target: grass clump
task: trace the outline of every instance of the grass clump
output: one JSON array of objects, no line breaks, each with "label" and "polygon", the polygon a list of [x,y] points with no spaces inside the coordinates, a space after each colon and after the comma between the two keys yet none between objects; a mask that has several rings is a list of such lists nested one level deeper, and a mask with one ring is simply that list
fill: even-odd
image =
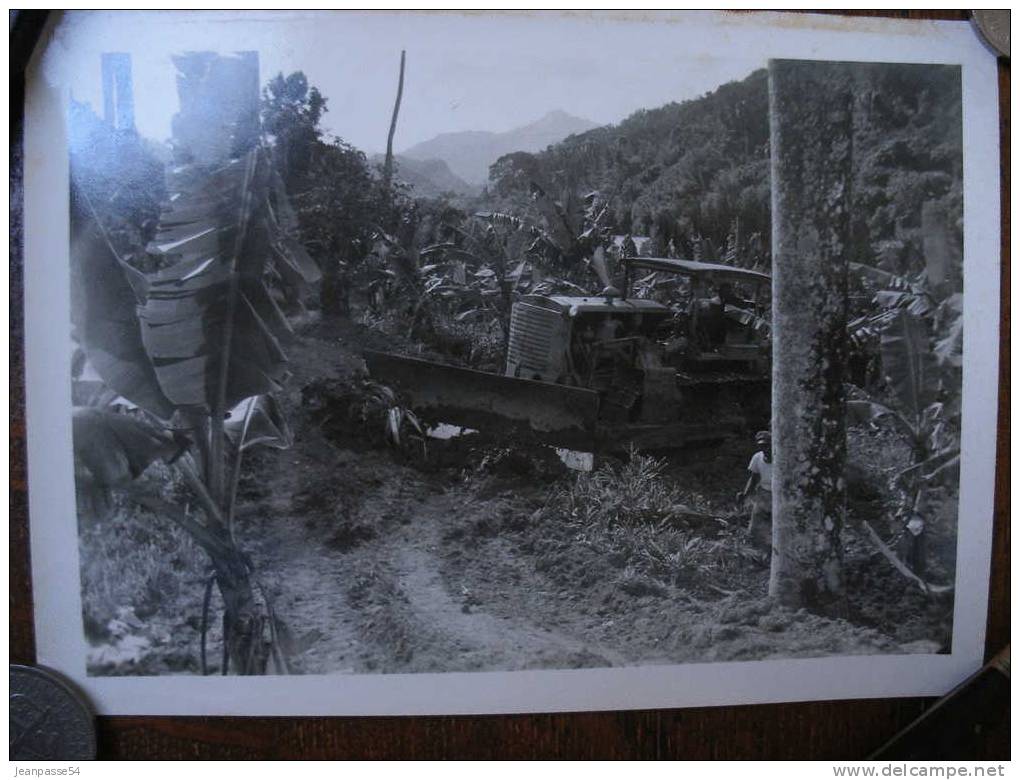
[{"label": "grass clump", "polygon": [[[82,615],[86,639],[94,646],[107,648],[123,644],[128,634],[152,646],[170,643],[185,651],[180,659],[180,671],[188,666],[191,640],[198,635],[190,626],[198,624],[203,583],[208,569],[208,559],[187,534],[171,523],[134,503],[118,497],[105,518],[79,516],[79,545]],[[101,668],[90,669],[90,673],[110,674],[137,673],[139,658],[133,653],[130,660],[116,661],[114,653],[106,653]],[[158,484],[158,491],[168,497],[175,496],[179,488],[168,476],[164,466],[152,466],[163,479],[156,482],[149,480],[144,484]]]},{"label": "grass clump", "polygon": [[631,451],[628,458],[621,464],[609,462],[603,463],[591,472],[580,473],[576,479],[558,498],[571,520],[586,526],[595,525],[609,527],[657,524],[672,517],[682,510],[682,495],[678,488],[662,478],[664,463],[660,460]]},{"label": "grass clump", "polygon": [[740,524],[724,517],[715,517],[689,509],[690,502],[682,487],[664,476],[665,461],[632,451],[624,463],[604,463],[591,472],[580,474],[557,493],[544,511],[573,528],[575,541],[593,550],[622,569],[627,582],[650,578],[660,583],[697,590],[726,591],[738,579],[743,579],[749,568],[759,568],[767,562],[765,554],[753,546]]}]

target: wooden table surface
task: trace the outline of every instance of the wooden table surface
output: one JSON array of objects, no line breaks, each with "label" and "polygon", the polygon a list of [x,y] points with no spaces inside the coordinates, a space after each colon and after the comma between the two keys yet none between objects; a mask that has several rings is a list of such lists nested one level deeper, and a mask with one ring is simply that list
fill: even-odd
[{"label": "wooden table surface", "polygon": [[[931,706],[932,699],[910,698],[644,711],[499,716],[342,718],[99,717],[99,757],[106,759],[424,758],[837,759],[863,758]],[[20,187],[15,173],[20,166],[20,88],[13,74],[17,46],[12,34],[11,124],[10,387],[10,662],[34,664],[35,654],[30,572],[25,445]],[[988,658],[1010,641],[1009,546],[1009,110],[1010,62],[1000,58],[998,67],[1000,104],[1002,221],[1000,384],[993,552],[986,648]],[[1009,756],[1009,720],[990,729],[978,729],[965,750],[970,758],[1001,759]],[[913,12],[878,12],[884,16],[951,19],[967,25],[967,11]]]}]

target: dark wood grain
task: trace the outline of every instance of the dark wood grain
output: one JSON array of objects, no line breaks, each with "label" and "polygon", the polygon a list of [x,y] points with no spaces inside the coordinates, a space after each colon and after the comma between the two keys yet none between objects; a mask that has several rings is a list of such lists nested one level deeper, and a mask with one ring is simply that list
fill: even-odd
[{"label": "dark wood grain", "polygon": [[1000,119],[1001,233],[999,397],[997,449],[995,491],[992,568],[990,583],[990,605],[986,637],[986,661],[1010,642],[1010,384],[1010,96],[1010,63],[1001,57],[998,62]]},{"label": "dark wood grain", "polygon": [[22,166],[23,160],[22,128],[24,97],[24,67],[45,21],[44,15],[33,16],[20,11],[10,30],[11,67],[10,90],[9,209],[10,213],[9,308],[10,339],[9,344],[10,423],[9,446],[10,477],[9,566],[9,593],[10,659],[12,663],[32,663],[35,658],[34,634],[29,557],[25,416],[24,339],[23,312],[23,254]]},{"label": "dark wood grain", "polygon": [[1009,726],[1010,684],[1008,674],[1003,671],[1000,663],[993,662],[927,710],[919,720],[897,735],[870,757],[885,760],[976,760],[987,756],[990,742],[1004,738],[1008,740]]},{"label": "dark wood grain", "polygon": [[[900,699],[645,711],[513,716],[384,718],[188,718],[110,717],[98,719],[101,758],[232,759],[301,758],[498,758],[848,759],[866,756],[925,711],[931,700]],[[10,425],[10,661],[33,664],[35,655],[30,578],[24,410],[24,348],[20,197],[20,109],[23,91],[12,63],[11,82]],[[1010,69],[1008,61],[999,60],[1002,161],[1002,323],[1000,338],[1000,389],[993,554],[987,637],[988,656],[1010,641],[1009,490],[1009,319],[1009,99]],[[973,735],[966,753],[974,758],[1009,758],[1009,722]],[[870,15],[967,20],[966,12],[884,12]],[[15,63],[17,42],[12,30],[11,55]]]}]

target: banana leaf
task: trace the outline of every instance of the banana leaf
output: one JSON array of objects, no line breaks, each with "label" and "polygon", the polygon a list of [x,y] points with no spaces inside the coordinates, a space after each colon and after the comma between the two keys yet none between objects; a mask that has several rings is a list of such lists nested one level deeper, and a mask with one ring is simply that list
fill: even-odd
[{"label": "banana leaf", "polygon": [[919,421],[912,423],[897,411],[877,402],[869,400],[849,400],[846,405],[847,413],[847,420],[849,424],[873,424],[882,419],[888,419],[895,425],[904,436],[912,442],[916,442],[922,434]]},{"label": "banana leaf", "polygon": [[243,157],[231,160],[219,166],[206,166],[195,164],[179,166],[171,170],[167,177],[168,201],[163,206],[157,233],[150,245],[150,250],[167,255],[179,255],[183,259],[191,259],[198,255],[206,256],[218,250],[229,252],[241,212],[240,196],[256,151],[252,151]]},{"label": "banana leaf", "polygon": [[575,242],[575,236],[569,225],[566,213],[548,194],[541,186],[532,182],[532,192],[534,201],[545,220],[548,233],[557,249],[563,254],[567,254],[573,249]]},{"label": "banana leaf", "polygon": [[958,483],[960,464],[960,450],[954,447],[941,451],[922,461],[900,471],[895,478],[898,483],[905,484],[908,479],[917,478],[926,483],[937,483],[941,482],[951,484]]},{"label": "banana leaf", "polygon": [[915,285],[912,281],[906,277],[892,273],[888,271],[865,264],[850,261],[849,266],[852,271],[868,278],[875,283],[882,285],[888,289],[895,290],[910,290]]},{"label": "banana leaf", "polygon": [[294,235],[299,229],[299,220],[297,214],[292,205],[286,191],[286,187],[282,177],[274,166],[272,174],[272,192],[274,203],[274,213],[280,227],[285,234]]},{"label": "banana leaf", "polygon": [[881,336],[882,363],[888,381],[903,415],[918,422],[927,406],[935,400],[938,387],[937,366],[934,353],[930,350],[927,329],[924,322],[908,312],[901,310]]},{"label": "banana leaf", "polygon": [[319,281],[322,275],[319,267],[311,257],[300,242],[289,236],[285,236],[272,243],[277,270],[289,281],[296,286],[302,282],[310,284]]},{"label": "banana leaf", "polygon": [[84,194],[72,184],[71,207],[72,240],[71,245],[72,299],[72,320],[77,338],[89,362],[106,386],[136,405],[162,419],[170,419],[175,408],[161,388],[153,365],[145,349],[136,308],[147,296],[148,283],[144,275],[124,262],[116,255]]},{"label": "banana leaf", "polygon": [[952,366],[957,368],[962,367],[963,358],[962,354],[963,346],[963,300],[961,294],[957,293],[949,297],[940,307],[940,318],[948,320],[948,324],[943,331],[945,335],[937,341],[934,350],[936,356],[940,364]]},{"label": "banana leaf", "polygon": [[530,226],[521,218],[507,213],[495,212],[476,212],[473,216],[493,224],[497,224],[507,226],[517,230],[527,229]]},{"label": "banana leaf", "polygon": [[267,193],[266,216],[275,267],[282,277],[294,288],[301,289],[304,285],[319,281],[322,275],[319,267],[296,237],[300,228],[297,215],[290,203],[282,178],[274,168],[270,174],[271,192]]},{"label": "banana leaf", "polygon": [[264,285],[263,277],[274,238],[268,206],[268,187],[272,177],[267,158],[258,148],[215,169],[191,164],[174,170],[171,180],[171,196],[152,247],[177,262],[150,278],[149,293],[139,311],[144,346],[151,357],[161,389],[175,405],[214,409],[220,398],[224,359],[228,360],[224,401],[229,408],[246,398],[276,391],[287,360],[279,341],[289,336],[289,326]]},{"label": "banana leaf", "polygon": [[75,407],[72,418],[73,444],[79,482],[83,479],[94,487],[106,488],[123,486],[137,478],[157,459],[169,459],[182,450],[182,444],[171,432],[157,427],[141,417],[89,407]]},{"label": "banana leaf", "polygon": [[245,399],[233,409],[224,426],[226,434],[237,449],[242,452],[256,445],[262,445],[280,449],[288,449],[293,443],[293,436],[285,417],[273,395],[260,395]]},{"label": "banana leaf", "polygon": [[230,270],[225,262],[191,261],[168,269],[152,280],[149,297],[139,312],[143,327],[142,337],[164,392],[177,406],[202,406],[210,408],[215,404],[224,354],[224,336],[229,318],[232,326],[228,360],[226,403],[232,407],[245,398],[279,390],[278,381],[284,371],[287,360],[277,336],[286,326],[261,283],[239,286],[238,298],[231,313],[229,304]]}]

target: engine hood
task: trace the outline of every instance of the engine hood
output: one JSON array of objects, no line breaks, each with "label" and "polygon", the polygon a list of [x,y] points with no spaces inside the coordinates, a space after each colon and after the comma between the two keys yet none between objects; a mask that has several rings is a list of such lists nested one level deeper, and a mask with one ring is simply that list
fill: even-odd
[{"label": "engine hood", "polygon": [[641,314],[666,314],[670,312],[669,307],[654,301],[634,298],[630,299],[614,298],[609,301],[603,296],[532,296],[523,296],[521,302],[548,308],[558,309],[564,314],[572,317],[582,313],[595,312],[625,316]]}]

